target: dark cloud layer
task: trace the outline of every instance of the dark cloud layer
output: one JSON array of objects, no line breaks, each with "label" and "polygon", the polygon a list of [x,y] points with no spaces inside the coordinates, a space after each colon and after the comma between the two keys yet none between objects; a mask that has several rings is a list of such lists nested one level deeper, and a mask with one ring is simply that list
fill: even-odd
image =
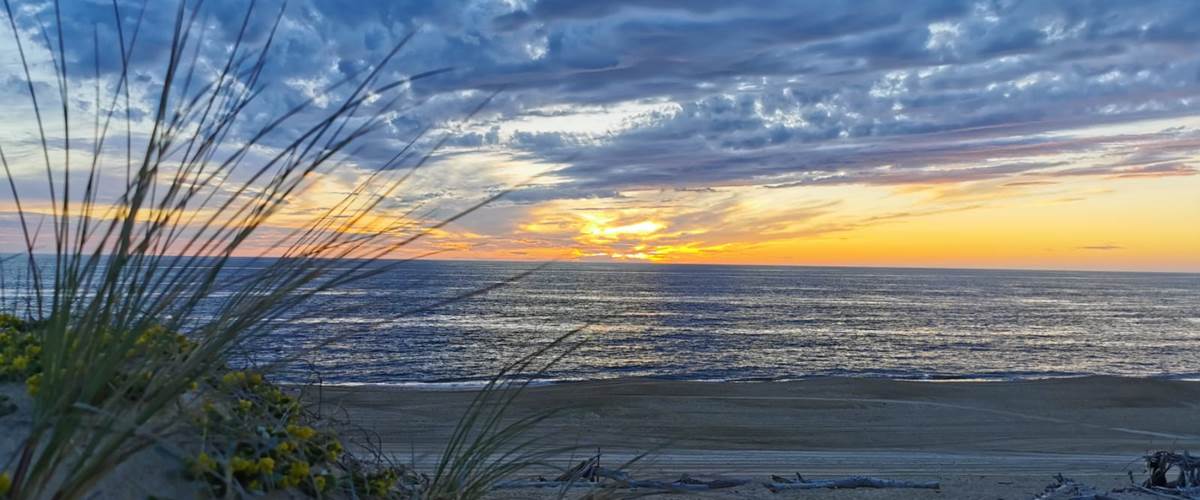
[{"label": "dark cloud layer", "polygon": [[[484,127],[455,136],[450,148],[501,148],[527,160],[566,163],[554,187],[536,187],[515,196],[523,201],[614,196],[623,189],[703,188],[726,185],[782,186],[830,183],[954,182],[1047,173],[1061,164],[1028,159],[1043,154],[1077,153],[1120,146],[1110,163],[1057,174],[1135,176],[1196,174],[1195,169],[1179,160],[1195,141],[1167,133],[1132,143],[1125,139],[1046,137],[1039,134],[1066,128],[1192,113],[1200,101],[1200,3],[1181,1],[937,1],[723,2],[706,0],[534,1],[517,8],[501,1],[372,1],[298,0],[286,7],[268,72],[272,89],[260,106],[278,112],[303,98],[305,88],[318,88],[368,68],[405,35],[416,34],[388,74],[393,77],[451,65],[456,71],[415,84],[402,103],[422,106],[391,123],[395,139],[374,141],[359,153],[368,161],[384,158],[421,127],[460,119],[488,90],[504,89],[479,118]],[[493,125],[511,119],[570,113],[579,106],[618,106],[636,102],[661,104],[659,112],[639,116],[635,125],[598,138],[573,133],[518,130],[503,137]],[[89,43],[94,33],[104,48],[117,44],[113,10],[108,1],[64,2],[65,35],[73,48],[68,58],[72,74],[88,74],[94,64]],[[147,9],[133,69],[138,77],[152,79],[166,56],[173,9],[153,1]],[[200,18],[207,20],[205,53],[215,61],[236,36],[246,4],[238,0],[209,0]],[[263,40],[279,2],[261,2],[247,30],[250,43]],[[18,19],[26,30],[52,14],[42,2],[22,2]],[[141,2],[120,2],[125,28],[137,22]],[[103,73],[116,72],[117,60],[111,52],[100,60]],[[3,98],[12,99],[21,89],[10,81],[3,85]]]}]

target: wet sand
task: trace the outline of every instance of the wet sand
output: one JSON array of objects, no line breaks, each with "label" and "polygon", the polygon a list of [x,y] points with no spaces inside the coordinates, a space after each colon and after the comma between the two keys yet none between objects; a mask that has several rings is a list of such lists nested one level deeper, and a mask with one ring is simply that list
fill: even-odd
[{"label": "wet sand", "polygon": [[[606,466],[616,466],[643,450],[652,454],[632,468],[638,478],[672,479],[680,474],[753,478],[756,484],[704,496],[710,498],[1031,498],[1058,472],[1105,489],[1128,485],[1128,470],[1141,478],[1140,454],[1153,449],[1200,450],[1200,383],[1162,380],[1090,377],[1012,382],[926,382],[844,378],[762,383],[707,383],[633,379],[563,384],[530,388],[509,413],[514,418],[553,408],[564,412],[539,428],[549,445],[578,446],[578,457],[601,450]],[[401,460],[428,465],[447,438],[461,412],[475,394],[470,391],[431,391],[379,386],[325,387],[321,398],[331,408],[341,408],[355,424],[380,437],[384,451]],[[896,490],[807,491],[773,495],[758,484],[772,474],[790,475],[797,472],[815,478],[861,474],[888,478],[941,480],[940,491]],[[499,498],[528,498],[542,495],[531,490],[499,493]]]}]

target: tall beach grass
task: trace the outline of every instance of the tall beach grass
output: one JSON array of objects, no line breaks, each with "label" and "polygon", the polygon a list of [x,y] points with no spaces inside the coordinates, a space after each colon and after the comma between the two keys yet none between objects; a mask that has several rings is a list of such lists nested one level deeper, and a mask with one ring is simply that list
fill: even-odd
[{"label": "tall beach grass", "polygon": [[[385,162],[367,167],[347,194],[284,230],[267,222],[285,211],[314,178],[353,160],[356,149],[381,132],[389,120],[405,113],[403,92],[411,83],[449,71],[438,67],[396,78],[392,62],[410,39],[405,37],[370,67],[321,91],[341,100],[317,107],[311,99],[266,117],[255,105],[269,89],[265,72],[284,11],[263,14],[250,2],[222,60],[207,59],[204,2],[183,0],[175,7],[152,1],[131,8],[112,2],[112,21],[120,46],[107,50],[93,37],[94,74],[73,75],[68,45],[88,42],[66,39],[60,1],[43,11],[3,0],[11,47],[20,58],[36,154],[18,154],[0,138],[0,158],[19,225],[19,245],[30,290],[18,307],[41,341],[41,373],[35,397],[32,430],[15,457],[0,466],[11,474],[11,498],[79,498],[124,460],[154,442],[158,433],[171,424],[162,415],[242,343],[260,333],[315,294],[396,267],[404,261],[380,260],[505,194],[494,194],[448,216],[432,220],[421,208],[396,209],[389,202],[449,137],[416,133]],[[538,459],[529,449],[505,456],[501,447],[543,417],[502,426],[500,415],[513,391],[485,391],[461,426],[434,477],[431,498],[476,497],[492,481]],[[130,68],[144,50],[138,42],[150,28],[171,32],[165,61],[152,82],[138,88]],[[146,340],[162,331],[184,333],[195,346],[171,356],[150,355]],[[233,280],[227,271],[235,255],[269,255],[262,268]],[[43,171],[48,203],[25,197],[29,170]],[[171,8],[171,27],[147,26],[148,11]],[[153,92],[149,117],[136,120],[133,100]],[[47,60],[54,76],[51,93],[33,74]],[[115,78],[100,78],[101,59],[120,61]],[[258,16],[267,16],[268,34],[253,37],[248,31]],[[90,99],[93,113],[80,112],[72,102]],[[512,388],[499,377],[489,389]],[[271,242],[264,246],[260,236],[269,229]],[[524,370],[533,358],[519,361]]]}]

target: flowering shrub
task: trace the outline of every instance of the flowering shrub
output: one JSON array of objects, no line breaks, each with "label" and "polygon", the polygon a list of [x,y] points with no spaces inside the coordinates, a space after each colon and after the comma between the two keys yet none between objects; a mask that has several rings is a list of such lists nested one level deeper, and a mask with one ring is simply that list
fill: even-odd
[{"label": "flowering shrub", "polygon": [[40,362],[41,344],[33,333],[29,332],[23,322],[14,316],[6,314],[0,314],[0,382],[24,381],[30,394],[36,394],[40,380],[41,367]]},{"label": "flowering shrub", "polygon": [[[26,331],[24,323],[14,316],[0,313],[0,382],[25,381],[29,392],[36,393],[40,376],[40,355],[41,347],[33,335]],[[12,475],[6,471],[0,471],[0,498],[6,498],[12,486]]]},{"label": "flowering shrub", "polygon": [[[186,465],[191,478],[206,481],[216,494],[223,495],[228,487],[254,493],[293,488],[298,488],[311,494],[327,492],[335,483],[334,466],[344,449],[332,432],[319,431],[301,422],[302,411],[299,401],[283,392],[280,388],[265,381],[260,373],[244,371],[229,371],[218,377],[213,377],[207,382],[212,396],[205,399],[197,423],[203,430],[206,437],[203,450]],[[236,485],[227,484],[227,477],[232,478]]]},{"label": "flowering shrub", "polygon": [[[203,387],[192,388],[201,399],[194,423],[204,437],[201,451],[185,461],[186,475],[191,479],[204,482],[215,496],[225,496],[231,487],[235,493],[259,494],[285,490],[319,497],[336,489],[353,492],[358,497],[384,498],[401,496],[401,479],[407,485],[420,484],[420,479],[409,468],[363,468],[356,463],[351,467],[342,466],[343,445],[332,431],[313,428],[314,420],[304,414],[300,401],[264,379],[263,374],[252,371],[227,370],[204,380]],[[36,332],[14,316],[0,314],[0,382],[24,381],[29,394],[37,395],[42,369],[40,361],[41,344]],[[127,354],[129,366],[138,368],[121,372],[117,380],[128,398],[136,398],[155,375],[144,367],[154,367],[154,363],[133,363],[146,356],[162,359],[179,359],[197,346],[184,336],[159,327],[152,327],[139,337]],[[12,485],[12,475],[0,470],[0,499],[5,498]]]},{"label": "flowering shrub", "polygon": [[205,440],[202,451],[187,461],[187,473],[192,479],[204,481],[215,495],[222,496],[231,488],[239,493],[260,494],[280,490],[298,490],[309,495],[320,496],[336,489],[352,491],[359,497],[395,497],[400,479],[411,471],[395,468],[363,469],[342,465],[343,445],[332,431],[314,428],[297,399],[265,380],[261,374],[253,371],[229,371],[206,382],[211,396],[204,399],[196,424],[203,429]]},{"label": "flowering shrub", "polygon": [[[8,314],[0,314],[0,382],[24,381],[30,395],[37,395],[40,386],[42,369],[40,359],[42,345],[37,333],[16,317]],[[134,361],[146,356],[161,359],[170,359],[180,357],[195,348],[195,344],[182,335],[168,331],[160,326],[151,326],[136,340],[134,346],[127,351],[126,362],[132,366]],[[155,374],[145,369],[135,371],[121,371],[114,381],[116,387],[124,386],[124,396],[135,400]]]}]

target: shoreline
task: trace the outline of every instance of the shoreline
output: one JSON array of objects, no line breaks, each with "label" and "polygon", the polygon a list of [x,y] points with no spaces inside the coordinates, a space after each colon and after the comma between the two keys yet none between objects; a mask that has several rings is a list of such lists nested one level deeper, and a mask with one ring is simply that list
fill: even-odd
[{"label": "shoreline", "polygon": [[[622,376],[584,379],[562,378],[528,378],[528,388],[566,385],[636,381],[673,383],[722,384],[782,384],[822,380],[878,380],[937,384],[982,383],[986,384],[1032,382],[1036,381],[1105,378],[1129,380],[1200,382],[1200,372],[1196,373],[1150,375],[1142,376],[1103,374],[1076,374],[1009,376],[962,376],[894,377],[869,374],[859,375],[816,375],[808,377],[762,378],[740,379],[693,379],[669,377],[639,376],[632,377]],[[482,379],[456,380],[379,382],[321,382],[321,386],[328,388],[390,388],[404,390],[435,392],[467,392],[476,391],[486,386],[490,381]],[[306,384],[284,381],[280,385],[300,387]]]}]

